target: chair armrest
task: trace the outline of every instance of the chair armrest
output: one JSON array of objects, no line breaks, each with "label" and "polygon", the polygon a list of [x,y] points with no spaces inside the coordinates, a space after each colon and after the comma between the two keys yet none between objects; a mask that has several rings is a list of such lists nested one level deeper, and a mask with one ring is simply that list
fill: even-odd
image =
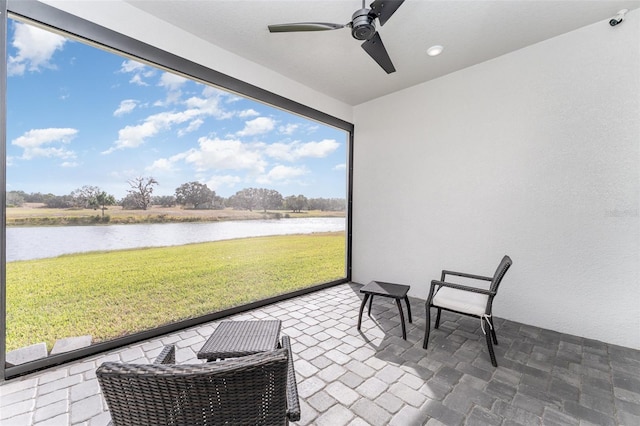
[{"label": "chair armrest", "polygon": [[496,292],[480,288],[452,283],[444,282],[445,281],[431,280],[431,287],[432,291],[429,294],[433,293],[433,288],[436,286],[442,286],[462,290],[494,296],[496,295]]},{"label": "chair armrest", "polygon": [[157,357],[154,362],[154,364],[175,364],[175,345],[166,345]]},{"label": "chair armrest", "polygon": [[281,341],[282,348],[286,348],[288,355],[287,378],[287,416],[290,421],[295,422],[300,420],[301,414],[297,385],[293,360],[293,355],[291,348],[290,340],[289,336],[283,335]]},{"label": "chair armrest", "polygon": [[492,281],[494,277],[489,277],[472,274],[461,272],[451,271],[447,270],[443,270],[441,276],[441,281],[445,281],[446,274],[447,275],[452,275],[467,278],[475,279],[479,280]]}]

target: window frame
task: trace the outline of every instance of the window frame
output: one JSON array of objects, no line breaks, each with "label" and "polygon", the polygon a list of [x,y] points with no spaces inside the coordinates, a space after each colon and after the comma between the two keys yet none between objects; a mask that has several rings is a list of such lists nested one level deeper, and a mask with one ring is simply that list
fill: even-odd
[{"label": "window frame", "polygon": [[[0,363],[2,367],[0,382],[28,373],[183,329],[333,286],[351,281],[353,158],[354,125],[348,122],[310,107],[181,57],[35,0],[22,0],[18,1],[0,0],[0,32],[2,39],[0,57],[0,156],[5,160],[0,167],[1,190],[0,215],[2,222],[0,229],[0,301]],[[9,17],[29,22],[63,34],[74,39],[103,48],[133,59],[219,88],[345,131],[348,135],[346,188],[347,192],[346,221],[345,233],[346,241],[345,278],[272,297],[222,311],[180,321],[97,344],[71,352],[60,354],[12,367],[6,367],[6,166],[6,135],[7,41],[7,21]]]}]

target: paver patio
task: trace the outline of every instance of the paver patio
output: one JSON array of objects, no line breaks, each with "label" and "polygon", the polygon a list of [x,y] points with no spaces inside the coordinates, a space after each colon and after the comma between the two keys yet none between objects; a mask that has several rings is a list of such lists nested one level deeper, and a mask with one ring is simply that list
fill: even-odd
[{"label": "paver patio", "polygon": [[[640,351],[555,332],[495,318],[499,345],[495,348],[499,367],[492,367],[478,320],[443,312],[440,329],[432,332],[428,351],[421,348],[425,323],[424,300],[410,298],[414,322],[407,325],[407,341],[402,339],[397,307],[387,299],[375,298],[371,319],[364,314],[361,333],[356,328],[361,297],[358,284],[343,284],[226,319],[280,319],[283,333],[291,336],[302,409],[301,425],[516,425],[640,425]],[[8,381],[0,387],[0,424],[5,425],[106,425],[110,419],[95,376],[96,367],[105,360],[139,363],[150,363],[165,344],[175,344],[177,363],[200,363],[195,354],[217,325],[217,321]],[[500,307],[498,303],[494,309],[499,316]]]}]

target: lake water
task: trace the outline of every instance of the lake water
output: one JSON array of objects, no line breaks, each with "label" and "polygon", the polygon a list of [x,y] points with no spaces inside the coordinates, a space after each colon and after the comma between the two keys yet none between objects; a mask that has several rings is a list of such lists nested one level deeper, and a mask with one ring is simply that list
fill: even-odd
[{"label": "lake water", "polygon": [[126,225],[42,227],[10,227],[6,229],[6,262],[53,257],[65,254],[94,251],[102,251],[146,247],[156,247],[182,245],[192,243],[216,241],[247,237],[344,231],[346,218],[298,218],[295,219],[230,221],[199,223],[144,224]]}]

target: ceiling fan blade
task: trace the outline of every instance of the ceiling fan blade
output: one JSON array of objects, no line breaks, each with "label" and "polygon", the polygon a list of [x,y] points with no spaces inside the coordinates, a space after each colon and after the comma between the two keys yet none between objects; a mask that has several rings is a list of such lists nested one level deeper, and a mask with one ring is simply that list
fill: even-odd
[{"label": "ceiling fan blade", "polygon": [[369,15],[374,14],[379,20],[380,25],[383,26],[402,4],[405,0],[375,0],[370,6],[371,11]]},{"label": "ceiling fan blade", "polygon": [[268,25],[269,30],[271,33],[280,32],[290,32],[313,31],[319,31],[334,30],[343,28],[347,25],[335,24],[331,23],[311,22],[303,22],[299,23],[295,23],[277,24]]},{"label": "ceiling fan blade", "polygon": [[364,42],[361,46],[388,74],[392,73],[396,71],[380,37],[379,33],[376,32],[374,36],[370,39]]}]

